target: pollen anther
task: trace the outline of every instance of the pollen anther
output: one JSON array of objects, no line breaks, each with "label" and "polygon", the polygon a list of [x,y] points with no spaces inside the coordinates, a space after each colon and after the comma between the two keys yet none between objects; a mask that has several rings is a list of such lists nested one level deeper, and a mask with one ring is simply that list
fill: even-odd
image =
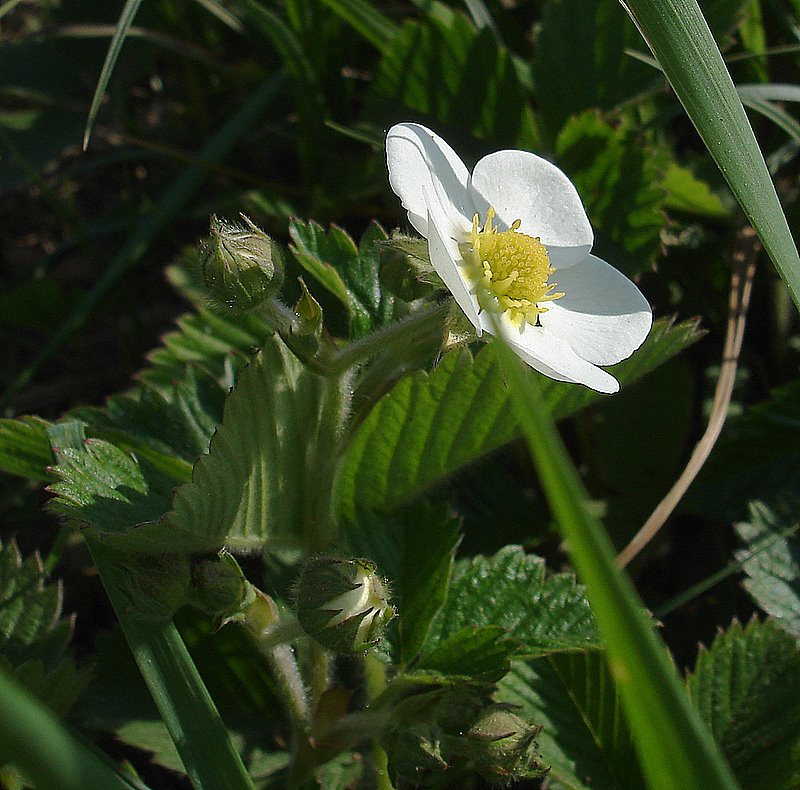
[{"label": "pollen anther", "polygon": [[503,313],[508,312],[510,318],[522,331],[525,323],[536,324],[539,316],[548,310],[540,304],[565,296],[562,292],[553,293],[556,283],[547,282],[556,269],[550,265],[547,250],[538,237],[532,237],[520,232],[521,220],[515,220],[507,231],[498,231],[493,222],[497,212],[489,207],[483,229],[479,230],[481,217],[474,215],[469,240],[461,245],[464,273],[473,286],[481,308]]}]

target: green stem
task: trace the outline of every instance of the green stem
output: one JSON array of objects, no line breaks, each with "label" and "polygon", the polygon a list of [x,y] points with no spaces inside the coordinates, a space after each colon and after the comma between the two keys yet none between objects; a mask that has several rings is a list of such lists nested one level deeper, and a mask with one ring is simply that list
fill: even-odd
[{"label": "green stem", "polygon": [[[371,654],[367,654],[364,658],[364,674],[367,696],[370,701],[378,697],[387,687],[387,676],[385,664]],[[372,760],[376,790],[394,790],[388,770],[388,758],[385,751],[376,738],[372,739]]]},{"label": "green stem", "polygon": [[[144,621],[139,619],[117,586],[112,553],[98,541],[87,538],[87,543],[138,666],[180,755],[193,786],[199,790],[252,790],[253,783],[230,739],[226,728],[173,622]],[[88,783],[84,787],[101,787],[105,785]]]},{"label": "green stem", "polygon": [[89,788],[101,788],[109,790],[130,790],[134,786],[120,775],[97,754],[76,739],[46,707],[4,672],[0,672],[0,764],[11,763],[21,770],[38,787],[53,790],[85,790]]}]

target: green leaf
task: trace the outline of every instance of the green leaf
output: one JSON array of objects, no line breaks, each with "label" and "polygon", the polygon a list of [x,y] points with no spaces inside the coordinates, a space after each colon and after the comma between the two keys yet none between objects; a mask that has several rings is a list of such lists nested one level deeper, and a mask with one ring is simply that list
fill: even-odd
[{"label": "green leaf", "polygon": [[800,653],[794,639],[780,631],[774,623],[752,620],[744,629],[737,621],[725,632],[718,635],[709,649],[700,651],[693,674],[688,678],[688,689],[692,700],[723,750],[742,787],[757,787],[761,790],[792,790],[800,785]]},{"label": "green leaf", "polygon": [[38,554],[23,559],[14,540],[4,544],[0,541],[0,667],[59,716],[65,716],[82,692],[89,680],[90,668],[78,670],[74,662],[65,652],[72,635],[74,619],[61,617],[63,593],[61,583],[46,584],[46,574]]},{"label": "green leaf", "polygon": [[670,162],[667,167],[662,184],[667,194],[665,207],[671,209],[698,216],[712,218],[721,218],[728,217],[730,213],[721,200],[711,189],[707,182],[698,179],[689,168]]},{"label": "green leaf", "polygon": [[[473,358],[467,351],[447,355],[432,373],[418,372],[405,377],[383,396],[354,431],[347,446],[338,482],[338,504],[341,514],[352,521],[358,509],[383,510],[407,501],[475,459],[520,436],[520,428],[509,407],[509,391],[493,350],[486,347]],[[631,358],[611,369],[624,385],[633,381],[685,348],[699,337],[695,322],[687,322],[673,326],[669,320],[659,319],[644,344]],[[528,372],[541,380],[551,413],[558,418],[566,417],[602,397],[584,387],[552,381]]]},{"label": "green leaf", "polygon": [[535,378],[523,375],[520,362],[506,346],[498,345],[498,353],[502,353],[513,399],[513,408],[521,422],[542,486],[596,617],[598,630],[605,644],[612,672],[617,681],[647,782],[653,790],[705,790],[709,788],[736,788],[733,777],[700,719],[690,707],[664,645],[658,638],[631,583],[616,565],[613,548],[601,525],[586,509],[587,495],[561,441]]},{"label": "green leaf", "polygon": [[[361,513],[356,521],[346,526],[349,545],[354,554],[365,556],[377,564],[380,572],[389,577],[392,599],[398,609],[399,615],[396,622],[399,641],[399,659],[402,664],[408,663],[416,655],[425,639],[432,620],[446,598],[455,550],[460,538],[459,519],[451,515],[444,505],[430,506],[423,502],[388,515]],[[426,546],[423,554],[419,550],[420,545]]]},{"label": "green leaf", "polygon": [[422,652],[422,665],[427,667],[430,654],[439,650],[444,643],[465,629],[488,626],[500,626],[507,637],[519,645],[516,655],[520,657],[535,657],[557,652],[581,650],[599,647],[599,643],[590,609],[584,593],[570,573],[547,576],[543,558],[525,554],[520,547],[510,546],[502,549],[492,557],[481,556],[457,563],[446,601],[433,622]]},{"label": "green leaf", "polygon": [[778,625],[800,640],[800,538],[796,507],[770,507],[762,502],[756,501],[749,503],[749,519],[736,525],[737,536],[745,543],[745,548],[737,551],[736,555],[747,577],[744,582],[744,586],[760,608],[775,618]]},{"label": "green leaf", "polygon": [[440,683],[454,683],[458,680],[481,683],[495,683],[509,671],[511,657],[516,653],[517,643],[508,637],[504,629],[498,626],[487,626],[468,625],[438,642],[435,648],[423,654],[416,669],[436,677],[441,676]]},{"label": "green leaf", "polygon": [[643,139],[639,133],[623,124],[609,125],[596,111],[588,111],[567,121],[556,141],[556,153],[559,163],[572,180],[585,201],[587,211],[594,225],[629,253],[636,263],[623,268],[629,276],[642,272],[660,250],[660,233],[666,222],[662,208],[666,196],[661,186],[662,174],[667,165],[668,155],[663,149]]},{"label": "green leaf", "polygon": [[545,4],[534,51],[533,70],[537,93],[537,106],[542,125],[550,140],[554,139],[569,117],[590,108],[609,110],[647,90],[654,83],[661,79],[652,69],[627,54],[625,50],[640,44],[639,36],[624,12],[614,0],[562,0]]},{"label": "green leaf", "polygon": [[696,0],[626,0],[625,6],[635,20],[642,35],[662,67],[674,90],[767,251],[788,288],[796,305],[800,308],[800,258],[765,162],[733,83]]},{"label": "green leaf", "polygon": [[147,464],[141,464],[130,454],[103,440],[87,439],[80,448],[68,447],[55,449],[57,465],[52,469],[58,480],[49,487],[55,498],[48,505],[50,509],[77,522],[84,528],[93,530],[100,538],[116,540],[130,534],[134,536],[131,542],[133,550],[158,552],[170,550],[152,543],[143,543],[137,539],[138,531],[146,525],[155,525],[170,506],[170,493],[174,484]]},{"label": "green leaf", "polygon": [[346,307],[351,321],[350,333],[352,338],[358,338],[388,322],[393,314],[394,297],[381,293],[379,279],[379,248],[377,242],[387,240],[387,233],[374,221],[364,233],[358,247],[348,233],[333,224],[327,232],[316,222],[303,223],[294,219],[290,226],[290,234],[294,242],[292,252],[305,269],[309,272]]},{"label": "green leaf", "polygon": [[603,651],[548,656],[528,663],[515,662],[510,673],[500,682],[497,700],[521,706],[520,716],[544,726],[537,740],[544,761],[550,765],[549,781],[558,780],[556,785],[581,790],[595,788],[617,788],[627,790],[644,790],[645,785],[627,721],[623,714],[619,692],[609,672]]},{"label": "green leaf", "polygon": [[525,91],[511,57],[500,48],[493,32],[488,28],[478,31],[462,13],[456,11],[446,19],[427,18],[420,22],[406,22],[392,41],[379,65],[368,102],[371,115],[383,120],[396,119],[401,106],[478,137],[524,148],[533,147],[537,139]]},{"label": "green leaf", "polygon": [[50,479],[46,469],[54,460],[46,430],[47,422],[36,417],[20,417],[16,419],[0,419],[0,470],[7,473],[42,481]]},{"label": "green leaf", "polygon": [[337,14],[357,31],[371,44],[379,50],[383,52],[400,29],[379,10],[365,0],[323,0],[326,6]]},{"label": "green leaf", "polygon": [[[51,487],[57,497],[51,507],[89,527],[105,544],[129,551],[151,553],[208,551],[224,545],[238,550],[259,548],[268,540],[295,541],[303,524],[313,521],[317,481],[307,470],[313,466],[314,437],[318,435],[323,399],[337,387],[307,371],[278,338],[271,338],[241,373],[236,387],[226,401],[221,424],[211,440],[208,451],[195,462],[191,481],[173,490],[178,481],[142,451],[137,458],[106,441],[90,438],[81,449],[65,448],[59,451],[56,472],[61,479]],[[332,464],[334,458],[318,462]]]},{"label": "green leaf", "polygon": [[748,501],[756,499],[769,503],[788,497],[800,497],[800,378],[775,390],[770,399],[750,408],[743,415],[729,419],[708,461],[690,490],[686,503],[695,511],[713,518],[722,518],[732,521],[746,517]]}]

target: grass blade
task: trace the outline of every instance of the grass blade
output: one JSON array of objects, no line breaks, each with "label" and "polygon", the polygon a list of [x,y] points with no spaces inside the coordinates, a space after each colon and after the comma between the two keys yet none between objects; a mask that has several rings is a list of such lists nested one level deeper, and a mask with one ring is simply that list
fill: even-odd
[{"label": "grass blade", "polygon": [[621,0],[642,34],[702,138],[787,286],[796,305],[800,310],[800,258],[762,154],[719,50],[696,0]]},{"label": "grass blade", "polygon": [[638,752],[649,786],[657,790],[704,790],[738,787],[711,737],[692,708],[664,646],[658,639],[630,582],[616,567],[612,546],[601,525],[585,508],[586,494],[560,440],[537,384],[535,375],[524,375],[519,362],[508,349],[497,346],[503,351],[513,405],[523,429],[549,504],[565,539],[576,571],[585,588],[607,647],[610,668],[619,686]]},{"label": "grass blade", "polygon": [[[229,738],[226,728],[174,624],[140,620],[130,611],[131,607],[116,585],[113,555],[95,541],[87,541],[94,561],[103,581],[127,640],[144,679],[178,750],[192,784],[198,790],[252,790],[253,784]],[[92,784],[83,787],[105,787]]]},{"label": "grass blade", "polygon": [[326,5],[379,51],[384,52],[399,29],[389,18],[371,4],[363,0],[322,0]]},{"label": "grass blade", "polygon": [[83,151],[87,149],[93,127],[104,95],[123,45],[124,41],[136,15],[142,0],[126,0],[125,4],[110,43],[101,71],[89,111],[83,139]]},{"label": "grass blade", "polygon": [[111,790],[129,790],[142,784],[133,785],[119,774],[99,756],[71,734],[48,709],[0,669],[0,766],[7,762],[24,771],[26,776],[33,780],[37,787],[53,790],[84,790],[88,788],[101,788]]}]

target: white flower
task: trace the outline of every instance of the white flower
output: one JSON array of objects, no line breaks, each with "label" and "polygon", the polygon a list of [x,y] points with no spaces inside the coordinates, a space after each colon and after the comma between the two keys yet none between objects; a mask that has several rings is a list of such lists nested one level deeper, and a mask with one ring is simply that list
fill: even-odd
[{"label": "white flower", "polygon": [[390,185],[401,200],[412,226],[428,240],[431,263],[479,334],[499,333],[528,365],[554,379],[581,384],[607,394],[620,389],[616,379],[597,365],[612,365],[630,356],[644,341],[653,322],[649,304],[636,286],[624,275],[590,252],[594,234],[574,185],[555,165],[532,153],[515,150],[498,151],[480,159],[471,174],[453,149],[432,131],[418,124],[402,123],[391,128],[387,137],[387,159]]}]

